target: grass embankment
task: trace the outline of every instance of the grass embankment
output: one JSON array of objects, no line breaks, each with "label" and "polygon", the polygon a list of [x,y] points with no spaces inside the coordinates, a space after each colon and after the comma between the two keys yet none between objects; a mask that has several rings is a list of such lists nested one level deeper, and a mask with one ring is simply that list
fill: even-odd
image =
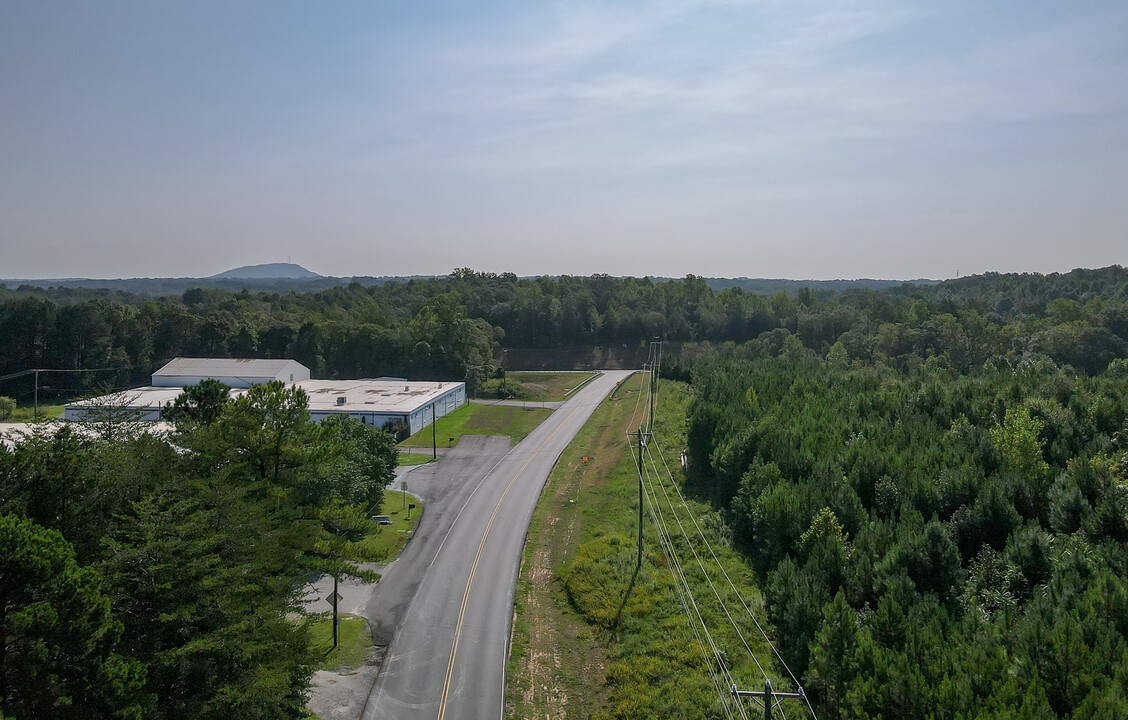
[{"label": "grass embankment", "polygon": [[[517,398],[541,401],[560,401],[568,399],[571,390],[591,379],[600,375],[600,372],[572,371],[540,372],[527,371],[515,371],[506,373],[505,386],[507,393]],[[493,389],[497,390],[496,385],[501,381],[492,381]]]},{"label": "grass embankment", "polygon": [[437,459],[430,454],[401,452],[398,456],[397,465],[401,467],[406,467],[425,464]]},{"label": "grass embankment", "polygon": [[[29,422],[36,419],[36,413],[34,407],[28,404],[20,404],[15,409],[12,415],[2,421],[5,422]],[[64,414],[65,403],[61,402],[57,403],[43,403],[41,402],[38,407],[38,420],[60,417]]]},{"label": "grass embankment", "polygon": [[[381,563],[395,559],[409,538],[408,531],[413,531],[423,513],[423,504],[419,499],[399,491],[387,490],[379,512],[372,514],[388,515],[393,524],[388,525],[378,525],[377,530],[360,542],[379,557]],[[408,504],[416,504],[415,510],[407,508]]]},{"label": "grass embankment", "polygon": [[[666,563],[648,512],[644,524],[644,562],[632,586],[637,550],[638,476],[625,433],[637,425],[636,405],[648,376],[635,375],[597,409],[551,474],[532,521],[517,592],[514,638],[507,676],[506,709],[508,717],[579,717],[622,718],[653,717],[711,717],[719,714],[708,668],[677,596],[674,578]],[[733,631],[700,571],[691,573],[692,555],[681,545],[689,579],[701,611],[736,678],[753,686],[762,685],[762,677]],[[745,600],[762,619],[762,598],[752,582],[751,572],[728,546],[721,521],[708,506],[689,499],[689,507]],[[687,386],[664,381],[656,421],[658,439],[680,483],[678,457],[684,445]],[[770,668],[771,652],[732,592],[717,586],[759,660]],[[711,574],[720,575],[710,556],[705,563]]]},{"label": "grass embankment", "polygon": [[[464,435],[508,435],[514,445],[525,437],[553,412],[549,409],[477,404],[471,403],[437,420],[435,431],[439,447],[453,446]],[[401,447],[432,447],[432,428],[427,426],[401,443]]]},{"label": "grass embankment", "polygon": [[332,614],[328,613],[314,617],[310,622],[311,647],[319,661],[313,670],[328,670],[342,674],[349,674],[356,671],[370,655],[374,644],[366,621],[360,617],[344,614],[340,615],[339,642],[337,649],[332,649]]}]

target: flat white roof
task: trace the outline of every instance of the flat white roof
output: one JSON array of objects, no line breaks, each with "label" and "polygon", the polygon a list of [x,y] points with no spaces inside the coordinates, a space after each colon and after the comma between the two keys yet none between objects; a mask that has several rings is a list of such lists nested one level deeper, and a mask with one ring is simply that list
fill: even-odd
[{"label": "flat white roof", "polygon": [[[465,384],[460,382],[425,382],[373,380],[309,380],[286,384],[301,387],[308,395],[310,413],[338,412],[407,415]],[[162,407],[181,394],[182,388],[145,386],[124,391],[123,396],[128,407],[137,409]],[[100,397],[69,403],[66,407],[99,406],[105,398]],[[231,389],[230,397],[235,398],[246,393],[247,389]],[[345,404],[338,404],[338,396],[345,396]]]},{"label": "flat white roof", "polygon": [[[122,391],[120,395],[126,407],[134,409],[152,409],[163,407],[166,403],[170,403],[184,391],[179,387],[165,387],[145,386]],[[108,395],[67,403],[66,407],[98,406],[103,404],[104,399],[112,396]],[[231,389],[228,397],[235,398],[245,393],[246,389]]]},{"label": "flat white roof", "polygon": [[[309,397],[309,408],[311,412],[336,411],[400,414],[408,414],[428,404],[463,384],[454,382],[414,382],[398,380],[307,380],[295,384],[303,388]],[[347,399],[343,405],[338,404],[338,396],[343,396]]]},{"label": "flat white roof", "polygon": [[215,358],[175,358],[153,374],[156,377],[247,377],[256,378],[263,377],[272,378],[287,369],[293,364],[300,365],[297,361],[290,359],[237,359]]}]

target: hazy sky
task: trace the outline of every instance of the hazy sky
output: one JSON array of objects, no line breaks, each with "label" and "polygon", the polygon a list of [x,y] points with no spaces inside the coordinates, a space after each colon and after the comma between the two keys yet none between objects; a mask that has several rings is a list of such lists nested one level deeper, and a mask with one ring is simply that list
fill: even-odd
[{"label": "hazy sky", "polygon": [[796,277],[947,277],[984,271],[1050,271],[1128,263],[1128,2],[1115,2],[700,0],[617,2],[151,2],[7,1],[0,10],[0,277],[200,276],[251,263],[292,260],[325,275],[441,274],[460,266],[522,274],[626,274]]}]

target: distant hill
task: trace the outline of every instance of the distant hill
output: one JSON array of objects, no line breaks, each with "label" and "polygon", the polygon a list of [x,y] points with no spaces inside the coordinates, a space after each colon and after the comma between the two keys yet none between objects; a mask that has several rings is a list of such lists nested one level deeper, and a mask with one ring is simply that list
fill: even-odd
[{"label": "distant hill", "polygon": [[209,277],[208,279],[216,280],[235,279],[295,279],[300,280],[321,278],[322,276],[306,269],[299,265],[291,263],[269,263],[244,266],[223,272]]},{"label": "distant hill", "polygon": [[356,282],[366,287],[393,282],[405,283],[410,281],[431,279],[436,276],[394,276],[338,278],[313,275],[301,278],[270,277],[258,278],[222,277],[198,278],[155,278],[99,279],[66,278],[46,279],[0,279],[0,284],[12,289],[24,287],[49,289],[54,288],[73,290],[102,290],[112,292],[123,292],[152,297],[179,295],[191,288],[206,288],[237,292],[241,290],[287,293],[292,292],[314,292]]}]

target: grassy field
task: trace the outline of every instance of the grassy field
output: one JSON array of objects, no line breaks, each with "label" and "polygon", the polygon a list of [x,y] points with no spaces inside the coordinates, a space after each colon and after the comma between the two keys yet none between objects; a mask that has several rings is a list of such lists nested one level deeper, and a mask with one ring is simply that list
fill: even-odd
[{"label": "grassy field", "polygon": [[[476,404],[471,403],[437,420],[436,431],[439,447],[446,447],[456,444],[463,434],[491,435],[508,435],[515,445],[552,413],[550,409]],[[429,425],[400,444],[404,447],[432,447],[432,429]]]},{"label": "grassy field", "polygon": [[581,371],[555,372],[533,372],[515,371],[507,373],[507,380],[519,382],[524,392],[523,396],[530,399],[550,401],[558,401],[567,399],[566,393],[591,378],[597,377],[600,373],[586,372]]},{"label": "grassy field", "polygon": [[431,454],[411,453],[401,452],[398,457],[398,466],[406,467],[424,464],[436,460]]},{"label": "grassy field", "polygon": [[[29,404],[19,404],[12,415],[3,422],[27,422],[32,421],[35,417],[35,412],[33,406]],[[41,419],[60,417],[63,415],[65,403],[60,402],[56,403],[39,403],[38,416]]]},{"label": "grassy field", "polygon": [[364,619],[353,615],[340,614],[339,644],[336,650],[332,649],[332,614],[328,613],[313,617],[310,624],[311,645],[319,661],[314,670],[329,670],[344,674],[353,672],[360,667],[368,657],[373,647],[371,633]]},{"label": "grassy field", "polygon": [[[608,718],[721,716],[708,668],[677,597],[673,576],[668,568],[649,514],[644,523],[644,561],[632,583],[637,551],[638,475],[624,433],[637,425],[636,406],[646,375],[636,375],[600,406],[562,457],[547,483],[530,528],[517,593],[513,646],[507,670],[506,713],[509,718],[543,717]],[[752,685],[758,674],[702,574],[686,570],[701,610],[735,677]],[[708,506],[689,500],[690,513],[696,517],[743,598],[762,617],[762,599],[748,568],[728,546],[719,518]],[[656,420],[658,439],[674,469],[684,442],[687,387],[666,381]],[[771,652],[746,615],[735,622],[776,681],[769,659]],[[726,604],[740,606],[731,593],[719,588]]]},{"label": "grassy field", "polygon": [[[407,531],[413,530],[418,522],[423,510],[423,503],[416,498],[399,491],[387,490],[379,514],[388,515],[392,521],[392,525],[381,525],[376,532],[370,535],[362,543],[380,558],[380,562],[386,562],[395,558],[406,543],[409,537]],[[406,505],[414,503],[417,507],[413,510],[407,509]],[[410,510],[410,519],[407,517]]]}]

